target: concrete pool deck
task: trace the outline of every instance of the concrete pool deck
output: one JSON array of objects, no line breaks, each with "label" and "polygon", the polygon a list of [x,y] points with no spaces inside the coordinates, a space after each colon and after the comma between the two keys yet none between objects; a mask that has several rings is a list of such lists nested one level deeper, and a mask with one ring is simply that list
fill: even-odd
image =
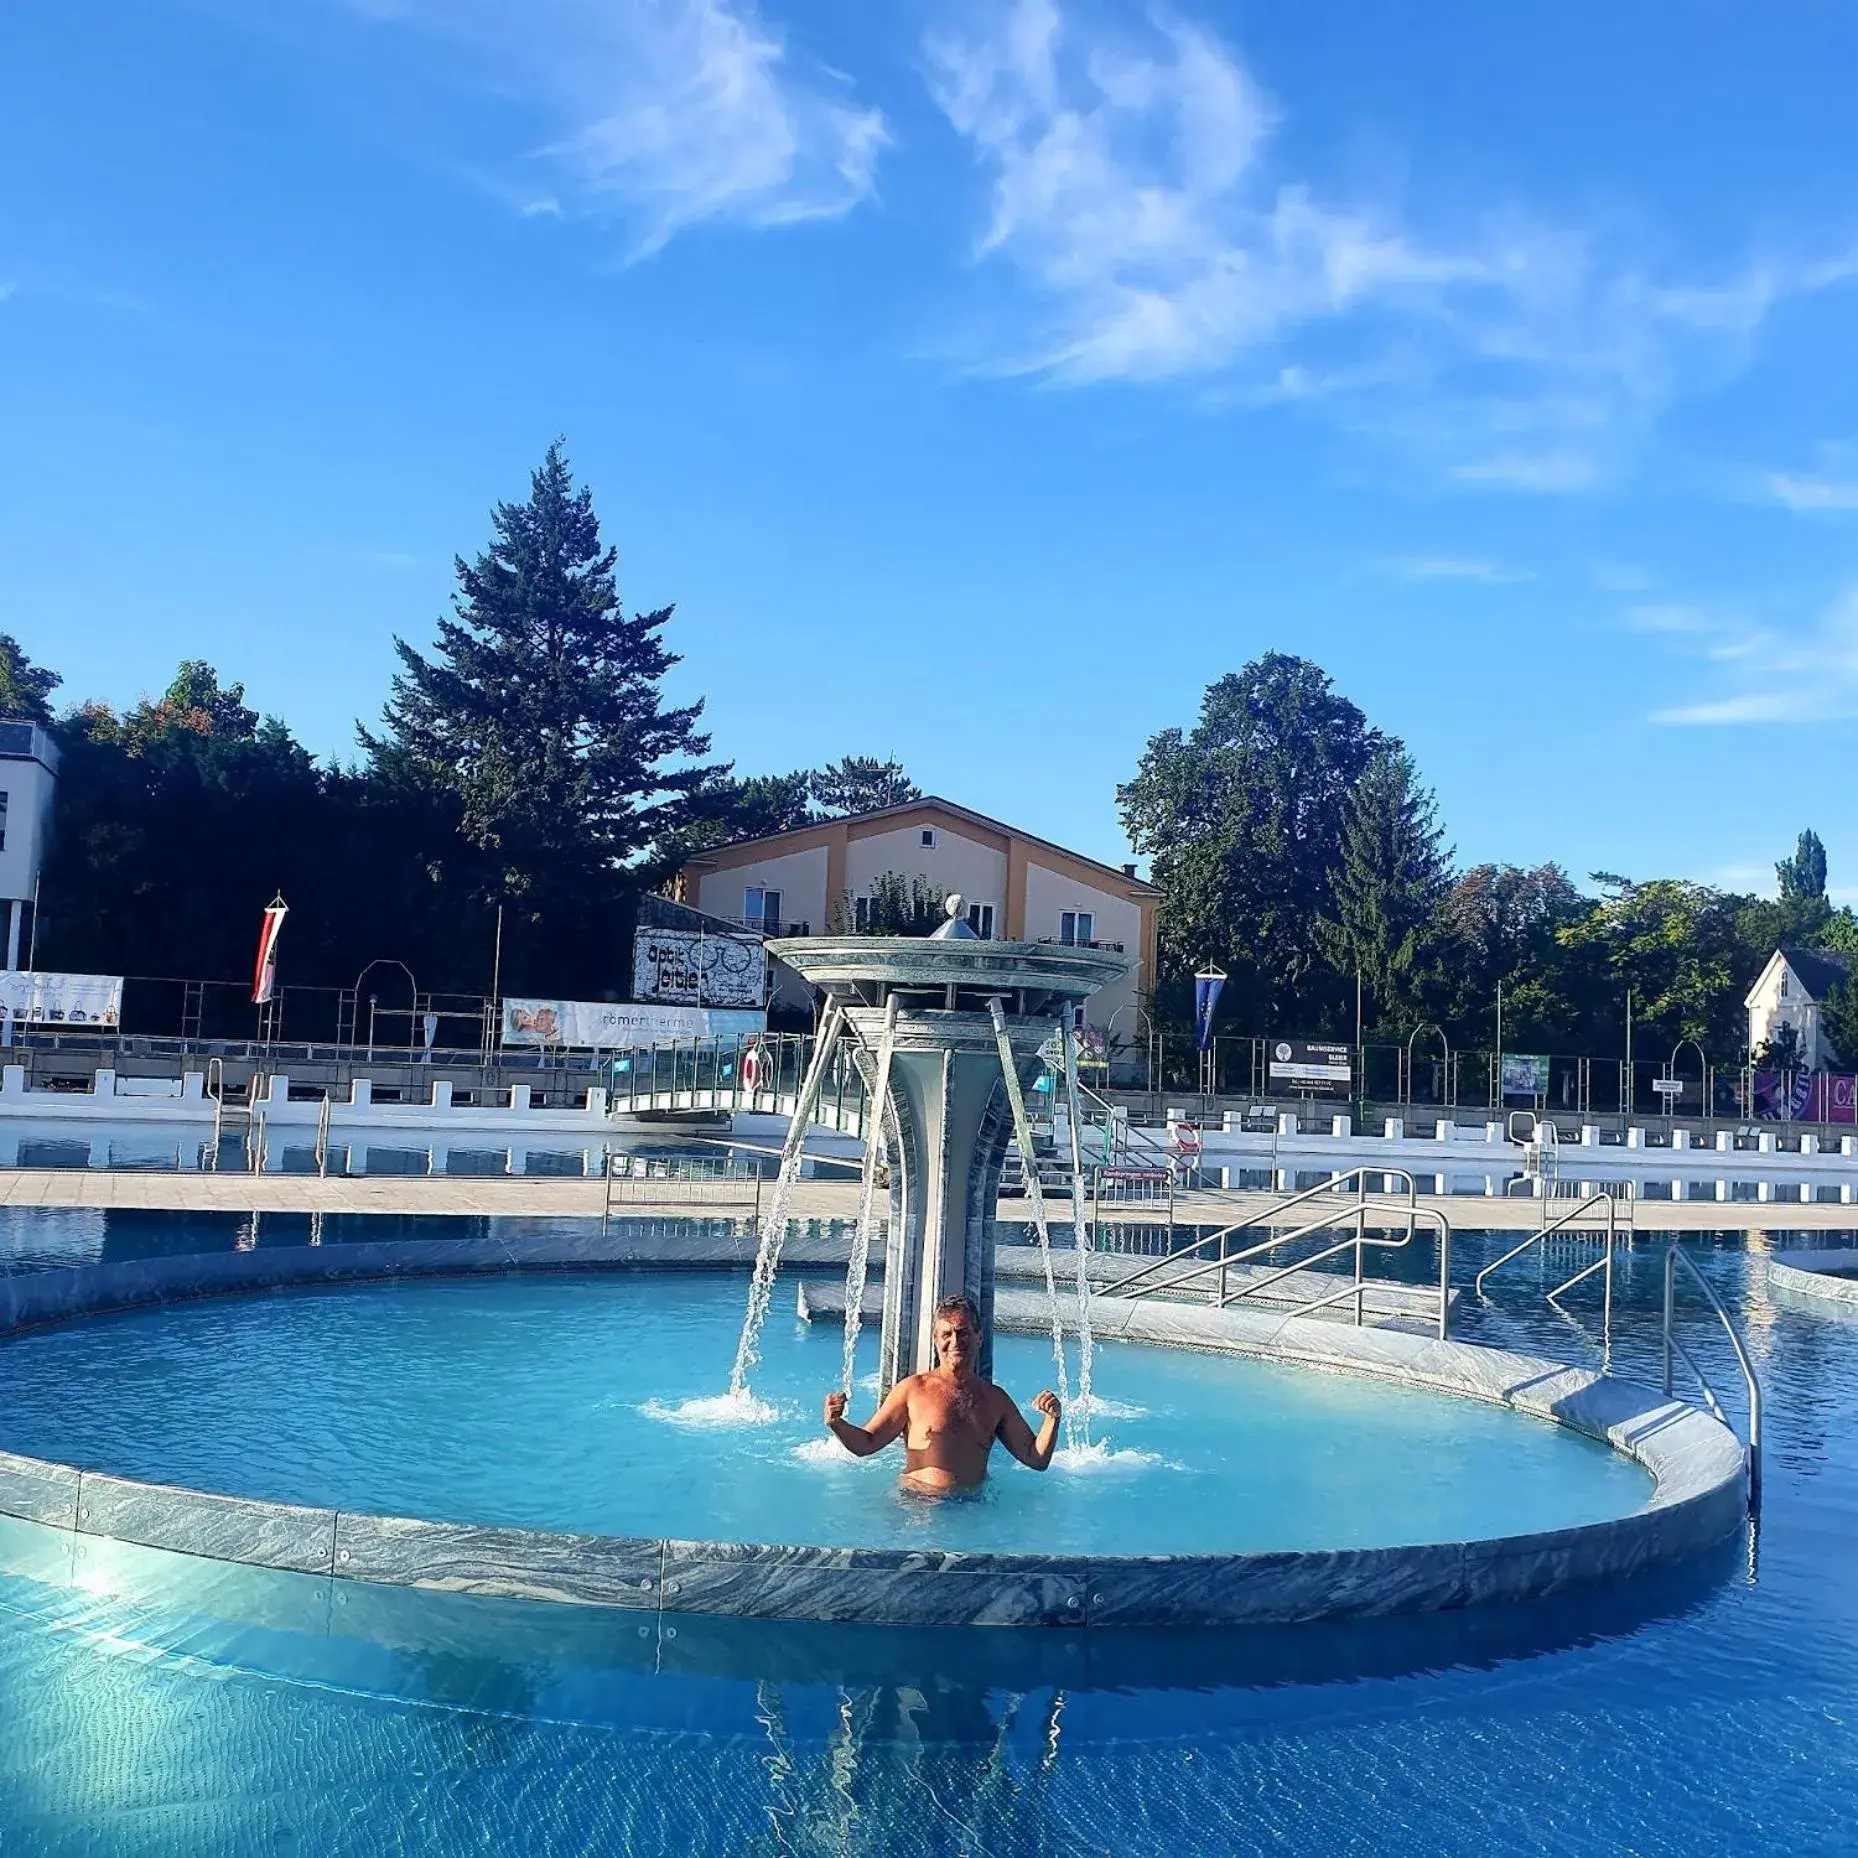
[{"label": "concrete pool deck", "polygon": [[[599,1176],[421,1175],[330,1176],[100,1169],[0,1169],[0,1207],[86,1208],[244,1214],[463,1215],[600,1219],[607,1207],[606,1184]],[[1858,1231],[1858,1205],[1739,1200],[1673,1201],[1643,1199],[1628,1203],[1637,1233],[1771,1230]],[[616,1183],[611,1209],[615,1217],[748,1217],[755,1203],[750,1181],[738,1200],[693,1193],[689,1182],[627,1179]],[[1456,1230],[1531,1232],[1549,1215],[1543,1200],[1465,1194],[1419,1196],[1419,1206],[1446,1215]],[[1285,1199],[1281,1192],[1179,1192],[1174,1199],[1174,1224],[1210,1226],[1245,1222]],[[857,1215],[857,1181],[797,1181],[789,1215],[795,1220],[851,1220]],[[1105,1225],[1166,1224],[1166,1209],[1139,1205],[1101,1213]],[[1003,1197],[997,1217],[1022,1223],[1031,1217],[1022,1197]],[[1054,1199],[1055,1216],[1068,1217],[1068,1199]],[[1574,1230],[1593,1232],[1592,1214]]]},{"label": "concrete pool deck", "polygon": [[[1135,1343],[1266,1358],[1320,1371],[1359,1374],[1506,1406],[1527,1420],[1561,1423],[1635,1459],[1655,1480],[1649,1502],[1628,1515],[1573,1528],[1477,1541],[1219,1555],[1076,1557],[776,1545],[583,1535],[364,1514],[192,1491],[0,1451],[0,1513],[63,1532],[331,1578],[639,1612],[926,1625],[1147,1626],[1267,1623],[1451,1609],[1610,1581],[1699,1553],[1738,1530],[1746,1513],[1746,1457],[1735,1435],[1703,1412],[1647,1388],[1543,1359],[1382,1329],[1355,1330],[1283,1314],[1094,1300],[1100,1334]],[[402,1241],[186,1255],[22,1274],[0,1281],[0,1332],[154,1302],[421,1275],[647,1267],[671,1263],[664,1240],[591,1232],[502,1241]],[[1003,1327],[1038,1329],[1050,1320],[1043,1296],[1002,1288],[996,1314]],[[699,1263],[702,1234],[678,1235],[676,1264]],[[741,1256],[724,1236],[705,1262],[734,1266]]]}]

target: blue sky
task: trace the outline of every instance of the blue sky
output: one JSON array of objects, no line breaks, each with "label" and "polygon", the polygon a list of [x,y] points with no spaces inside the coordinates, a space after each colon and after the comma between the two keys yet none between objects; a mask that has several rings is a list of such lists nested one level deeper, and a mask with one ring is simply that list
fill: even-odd
[{"label": "blue sky", "polygon": [[1858,138],[1849,104],[1858,19],[1845,5],[1351,0],[1151,7],[1025,0],[72,0],[6,11],[0,43],[0,620],[79,695],[126,703],[203,655],[323,753],[344,753],[385,692],[394,631],[422,641],[449,596],[451,565],[559,432],[618,546],[629,605],[677,604],[675,694],[706,696],[717,748],[746,772],[894,751],[925,786],[1105,858],[1124,855],[1113,797],[1154,729],[1191,720],[1203,685],[1270,647],[1309,655],[1419,758],[1462,860],[1504,858],[1765,886],[1803,824],[1825,836],[1836,888],[1858,896],[1858,367]]}]

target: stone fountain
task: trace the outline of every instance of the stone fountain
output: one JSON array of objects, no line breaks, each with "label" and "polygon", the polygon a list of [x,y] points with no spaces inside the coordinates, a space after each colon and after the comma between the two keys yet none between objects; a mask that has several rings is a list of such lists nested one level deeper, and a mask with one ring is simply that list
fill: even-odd
[{"label": "stone fountain", "polygon": [[995,1207],[1006,1149],[1024,1115],[1023,1094],[1038,1071],[1040,1051],[1057,1037],[1075,1065],[1073,1029],[1078,1004],[1127,972],[1131,961],[1115,948],[980,939],[962,916],[962,898],[950,897],[945,923],[929,937],[855,936],[794,938],[770,942],[769,950],[826,994],[826,1017],[843,1023],[880,1116],[872,1136],[889,1167],[890,1215],[884,1265],[880,1390],[933,1365],[933,1310],[943,1296],[965,1292],[980,1309],[983,1333],[982,1373],[992,1373]]}]

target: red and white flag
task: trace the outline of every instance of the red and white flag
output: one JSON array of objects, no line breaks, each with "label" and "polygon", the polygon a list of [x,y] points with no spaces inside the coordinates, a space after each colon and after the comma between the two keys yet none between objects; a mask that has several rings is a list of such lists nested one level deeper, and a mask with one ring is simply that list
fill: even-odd
[{"label": "red and white flag", "polygon": [[270,1003],[275,996],[277,943],[288,908],[280,894],[264,912],[258,944],[254,977],[253,1004]]}]

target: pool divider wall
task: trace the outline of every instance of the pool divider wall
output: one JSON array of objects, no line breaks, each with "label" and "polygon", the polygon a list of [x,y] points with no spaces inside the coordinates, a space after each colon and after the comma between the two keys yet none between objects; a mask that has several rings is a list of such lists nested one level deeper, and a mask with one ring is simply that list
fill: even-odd
[{"label": "pool divider wall", "polygon": [[1769,1255],[1765,1274],[1771,1288],[1827,1303],[1844,1305],[1858,1313],[1858,1250],[1788,1250]]},{"label": "pool divider wall", "polygon": [[[356,1514],[152,1485],[0,1451],[0,1512],[88,1537],[354,1581],[657,1613],[934,1625],[1132,1626],[1265,1623],[1447,1609],[1621,1577],[1699,1552],[1736,1531],[1745,1516],[1744,1455],[1734,1435],[1704,1413],[1648,1389],[1549,1361],[1380,1329],[1357,1329],[1273,1314],[1097,1299],[1097,1333],[1142,1343],[1253,1355],[1497,1402],[1599,1438],[1641,1463],[1656,1481],[1648,1506],[1622,1518],[1551,1532],[1468,1543],[1193,1556],[1072,1557],[714,1543],[582,1535]],[[644,1246],[620,1236],[543,1234],[516,1241],[406,1241],[175,1257],[19,1275],[0,1285],[0,1331],[171,1298],[395,1277],[734,1262],[726,1236],[702,1259],[700,1234]],[[1037,1327],[1048,1318],[1042,1297],[1002,1290],[1002,1325]]]}]

